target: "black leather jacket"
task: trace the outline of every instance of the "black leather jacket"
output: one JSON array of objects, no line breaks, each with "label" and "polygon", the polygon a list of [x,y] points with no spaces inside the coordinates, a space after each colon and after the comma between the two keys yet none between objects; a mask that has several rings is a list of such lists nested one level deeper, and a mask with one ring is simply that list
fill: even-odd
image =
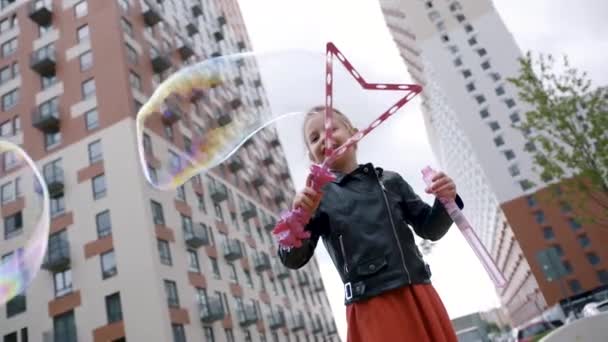
[{"label": "black leather jacket", "polygon": [[[345,175],[337,174],[337,179],[327,184],[323,189],[324,194],[319,207],[306,227],[311,233],[311,238],[305,241],[302,247],[287,252],[279,250],[279,257],[285,266],[292,269],[297,269],[305,265],[311,258],[318,241],[321,236],[327,250],[335,265],[345,286],[345,304],[369,298],[390,290],[411,284],[430,283],[431,273],[415,243],[413,234],[408,225],[412,226],[416,234],[425,239],[436,241],[445,235],[453,222],[437,199],[432,207],[422,201],[407,182],[396,173],[376,168],[371,164],[360,165],[355,171]],[[462,201],[458,195],[456,199],[459,208],[463,207]]]}]

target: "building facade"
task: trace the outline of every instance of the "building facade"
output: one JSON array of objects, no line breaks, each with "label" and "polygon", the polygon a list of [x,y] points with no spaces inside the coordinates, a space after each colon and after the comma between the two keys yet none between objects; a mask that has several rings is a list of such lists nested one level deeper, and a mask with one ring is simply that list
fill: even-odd
[{"label": "building facade", "polygon": [[[423,85],[422,108],[430,144],[443,169],[453,176],[467,205],[465,210],[478,234],[507,278],[507,287],[496,290],[516,326],[539,316],[548,309],[585,292],[603,292],[608,284],[608,254],[598,246],[606,245],[608,236],[596,226],[579,224],[566,197],[552,203],[538,199],[549,190],[534,171],[531,153],[536,149],[520,131],[511,126],[520,122],[529,108],[517,98],[517,89],[506,80],[518,74],[520,50],[490,1],[465,2],[461,1],[418,0],[414,1],[381,0],[380,4],[388,27],[414,81]],[[538,252],[555,247],[566,272],[559,280],[549,280],[540,263]]]},{"label": "building facade", "polygon": [[[26,293],[11,300],[0,313],[0,336],[9,341],[339,341],[316,259],[298,271],[289,271],[279,263],[271,231],[279,211],[287,208],[294,191],[277,133],[269,128],[252,138],[237,154],[208,174],[194,177],[175,191],[155,191],[144,178],[137,152],[135,114],[160,83],[181,67],[209,58],[252,49],[237,1],[165,0],[62,0],[44,1],[2,0],[0,4],[0,94],[2,98],[1,135],[19,141],[44,174],[51,196],[51,222],[48,252],[40,272]],[[179,121],[167,123],[160,135],[149,134],[145,150],[154,156],[166,144],[183,147],[191,134],[198,99],[192,98],[192,105]],[[263,108],[268,105],[258,71],[249,65],[241,74],[242,101]],[[12,227],[9,235],[5,219],[0,253],[4,258],[18,248],[15,237],[27,233],[27,227]],[[12,205],[14,190],[5,177],[1,183],[3,208]]]}]

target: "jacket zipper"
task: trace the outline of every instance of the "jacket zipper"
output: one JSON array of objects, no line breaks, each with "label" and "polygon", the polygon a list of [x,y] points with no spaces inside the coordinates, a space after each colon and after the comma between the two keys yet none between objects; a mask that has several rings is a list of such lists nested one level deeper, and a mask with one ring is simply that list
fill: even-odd
[{"label": "jacket zipper", "polygon": [[344,268],[345,274],[349,272],[348,271],[347,261],[345,249],[343,241],[343,235],[339,235],[339,241],[342,255],[344,262]]},{"label": "jacket zipper", "polygon": [[401,244],[399,240],[398,236],[393,219],[392,214],[387,196],[386,195],[386,189],[383,183],[379,178],[377,174],[376,173],[376,177],[379,184],[382,190],[383,197],[388,211],[389,217],[393,231],[400,253],[404,269],[407,275],[408,279],[408,281],[411,281],[411,278],[409,272],[407,268],[403,251]]}]

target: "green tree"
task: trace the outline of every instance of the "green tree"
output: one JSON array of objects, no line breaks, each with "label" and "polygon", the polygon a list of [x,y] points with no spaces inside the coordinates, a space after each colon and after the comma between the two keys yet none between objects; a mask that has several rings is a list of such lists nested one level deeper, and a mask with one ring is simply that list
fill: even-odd
[{"label": "green tree", "polygon": [[[529,104],[531,109],[514,127],[520,130],[528,140],[527,149],[533,155],[535,168],[542,180],[552,184],[560,180],[567,195],[577,203],[576,214],[584,221],[589,221],[608,227],[607,215],[598,215],[597,212],[608,213],[608,87],[595,87],[585,72],[581,72],[570,65],[567,56],[563,57],[561,65],[557,65],[554,56],[541,54],[535,59],[529,51],[520,61],[520,70],[517,76],[508,80],[518,88],[519,98]],[[596,208],[593,214],[590,208]]]}]

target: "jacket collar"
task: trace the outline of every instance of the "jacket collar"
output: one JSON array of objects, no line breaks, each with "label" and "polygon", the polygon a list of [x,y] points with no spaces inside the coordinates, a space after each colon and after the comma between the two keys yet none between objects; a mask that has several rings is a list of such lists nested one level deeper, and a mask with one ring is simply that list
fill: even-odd
[{"label": "jacket collar", "polygon": [[332,171],[336,178],[332,183],[341,184],[345,183],[348,179],[352,178],[360,174],[369,172],[369,170],[375,170],[379,177],[381,177],[383,173],[383,169],[379,167],[374,167],[373,163],[368,163],[364,164],[359,164],[357,168],[351,172],[347,174],[342,173],[337,171]]}]

